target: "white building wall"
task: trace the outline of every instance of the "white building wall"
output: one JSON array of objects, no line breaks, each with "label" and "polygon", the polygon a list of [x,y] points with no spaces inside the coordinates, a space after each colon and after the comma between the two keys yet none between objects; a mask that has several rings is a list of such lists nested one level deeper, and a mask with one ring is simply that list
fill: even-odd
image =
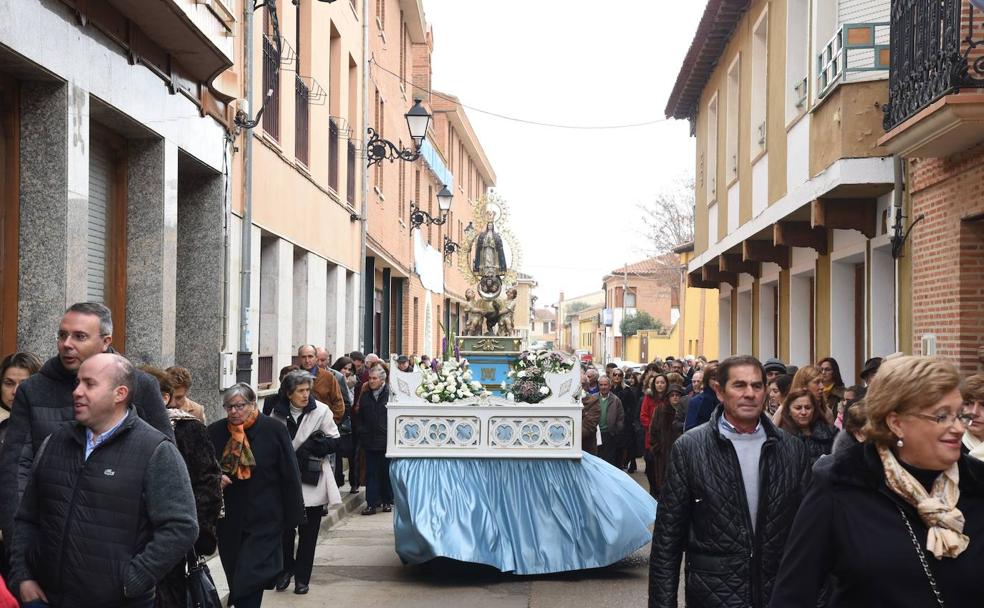
[{"label": "white building wall", "polygon": [[752,168],[752,218],[756,217],[764,211],[768,205],[769,193],[769,170],[768,172],[769,161],[768,154],[764,154],[756,163]]},{"label": "white building wall", "polygon": [[748,355],[752,354],[752,293],[750,288],[738,292],[737,301],[737,344],[735,350],[735,354],[742,355]]},{"label": "white building wall", "polygon": [[891,255],[890,247],[872,248],[869,265],[870,295],[870,351],[866,354],[869,358],[873,356],[885,356],[898,350],[896,339],[896,300],[895,263]]},{"label": "white building wall", "polygon": [[719,357],[723,359],[733,354],[731,339],[731,312],[732,298],[730,292],[728,296],[721,297],[719,305]]},{"label": "white building wall", "polygon": [[306,307],[307,311],[306,342],[327,348],[333,357],[337,357],[337,351],[330,348],[324,338],[326,334],[326,310],[325,303],[327,299],[326,283],[327,275],[327,260],[313,253],[307,253],[307,298]]}]

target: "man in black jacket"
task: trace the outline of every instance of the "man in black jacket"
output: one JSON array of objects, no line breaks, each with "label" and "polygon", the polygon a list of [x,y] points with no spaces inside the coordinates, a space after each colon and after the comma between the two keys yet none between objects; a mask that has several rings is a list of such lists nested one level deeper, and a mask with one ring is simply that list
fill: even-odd
[{"label": "man in black jacket", "polygon": [[386,385],[387,373],[380,365],[369,369],[367,380],[367,387],[360,396],[358,407],[354,415],[360,445],[365,449],[366,461],[366,491],[367,507],[363,510],[362,515],[373,515],[380,506],[384,512],[390,512],[392,508],[393,494],[389,474],[389,461],[385,456],[387,444],[387,415],[388,389]]},{"label": "man in black jacket", "polygon": [[155,584],[192,548],[198,533],[195,501],[185,464],[174,443],[140,419],[130,405],[136,370],[124,357],[107,352],[86,359],[78,371],[78,386],[73,392],[75,424],[63,425],[40,445],[15,522],[10,585],[24,603],[42,601],[52,605],[85,608],[153,608]]},{"label": "man in black jacket", "polygon": [[[57,355],[48,360],[39,372],[22,383],[18,389],[10,419],[6,441],[0,453],[0,527],[5,538],[9,538],[14,515],[26,485],[35,452],[45,438],[74,417],[72,393],[76,386],[77,372],[84,361],[100,353],[111,352],[113,326],[110,309],[100,303],[78,303],[71,306],[62,317],[57,334]],[[173,432],[161,395],[157,381],[144,372],[137,370],[131,400],[138,416],[173,440]]]},{"label": "man in black jacket", "polygon": [[769,602],[784,544],[809,479],[809,460],[801,442],[777,429],[763,413],[765,398],[765,373],[760,362],[753,357],[741,356],[727,359],[718,365],[716,392],[723,405],[715,410],[709,422],[681,436],[672,448],[655,525],[650,561],[649,608],[675,608],[677,604],[680,564],[684,551],[687,558],[687,608],[764,608]]}]

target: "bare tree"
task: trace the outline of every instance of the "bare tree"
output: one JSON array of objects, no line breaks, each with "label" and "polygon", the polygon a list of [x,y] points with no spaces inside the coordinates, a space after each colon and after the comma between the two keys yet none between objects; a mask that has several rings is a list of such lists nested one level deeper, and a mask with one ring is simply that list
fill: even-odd
[{"label": "bare tree", "polygon": [[653,256],[661,256],[671,252],[674,247],[694,240],[694,181],[692,177],[681,177],[658,193],[651,201],[636,205],[640,215],[640,235],[645,238],[644,253]]}]

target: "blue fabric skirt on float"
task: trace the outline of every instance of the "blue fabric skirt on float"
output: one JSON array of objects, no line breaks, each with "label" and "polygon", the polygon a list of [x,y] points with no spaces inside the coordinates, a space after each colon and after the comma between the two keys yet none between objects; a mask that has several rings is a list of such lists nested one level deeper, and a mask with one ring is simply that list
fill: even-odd
[{"label": "blue fabric skirt on float", "polygon": [[657,502],[628,475],[595,456],[584,454],[582,460],[401,458],[391,460],[390,472],[394,495],[394,526],[397,554],[406,564],[420,564],[439,557],[492,566],[504,572],[529,575],[603,567],[621,560],[650,542]]}]

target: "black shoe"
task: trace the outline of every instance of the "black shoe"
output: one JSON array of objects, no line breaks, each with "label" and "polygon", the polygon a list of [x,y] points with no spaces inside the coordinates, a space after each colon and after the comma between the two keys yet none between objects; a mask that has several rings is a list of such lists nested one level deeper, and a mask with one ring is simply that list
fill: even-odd
[{"label": "black shoe", "polygon": [[374,515],[378,512],[377,511],[375,507],[366,507],[361,513],[361,515],[365,516]]},{"label": "black shoe", "polygon": [[302,595],[309,593],[309,585],[307,584],[298,583],[295,585],[294,592],[295,594]]},{"label": "black shoe", "polygon": [[359,487],[354,487],[352,488],[351,488],[349,493],[352,494],[358,494],[360,491]]},{"label": "black shoe", "polygon": [[289,587],[292,577],[292,573],[285,571],[278,576],[275,587],[276,591],[280,592],[284,591]]},{"label": "black shoe", "polygon": [[385,504],[382,506],[382,510],[385,514],[386,513],[392,512],[392,506],[389,504]]}]

